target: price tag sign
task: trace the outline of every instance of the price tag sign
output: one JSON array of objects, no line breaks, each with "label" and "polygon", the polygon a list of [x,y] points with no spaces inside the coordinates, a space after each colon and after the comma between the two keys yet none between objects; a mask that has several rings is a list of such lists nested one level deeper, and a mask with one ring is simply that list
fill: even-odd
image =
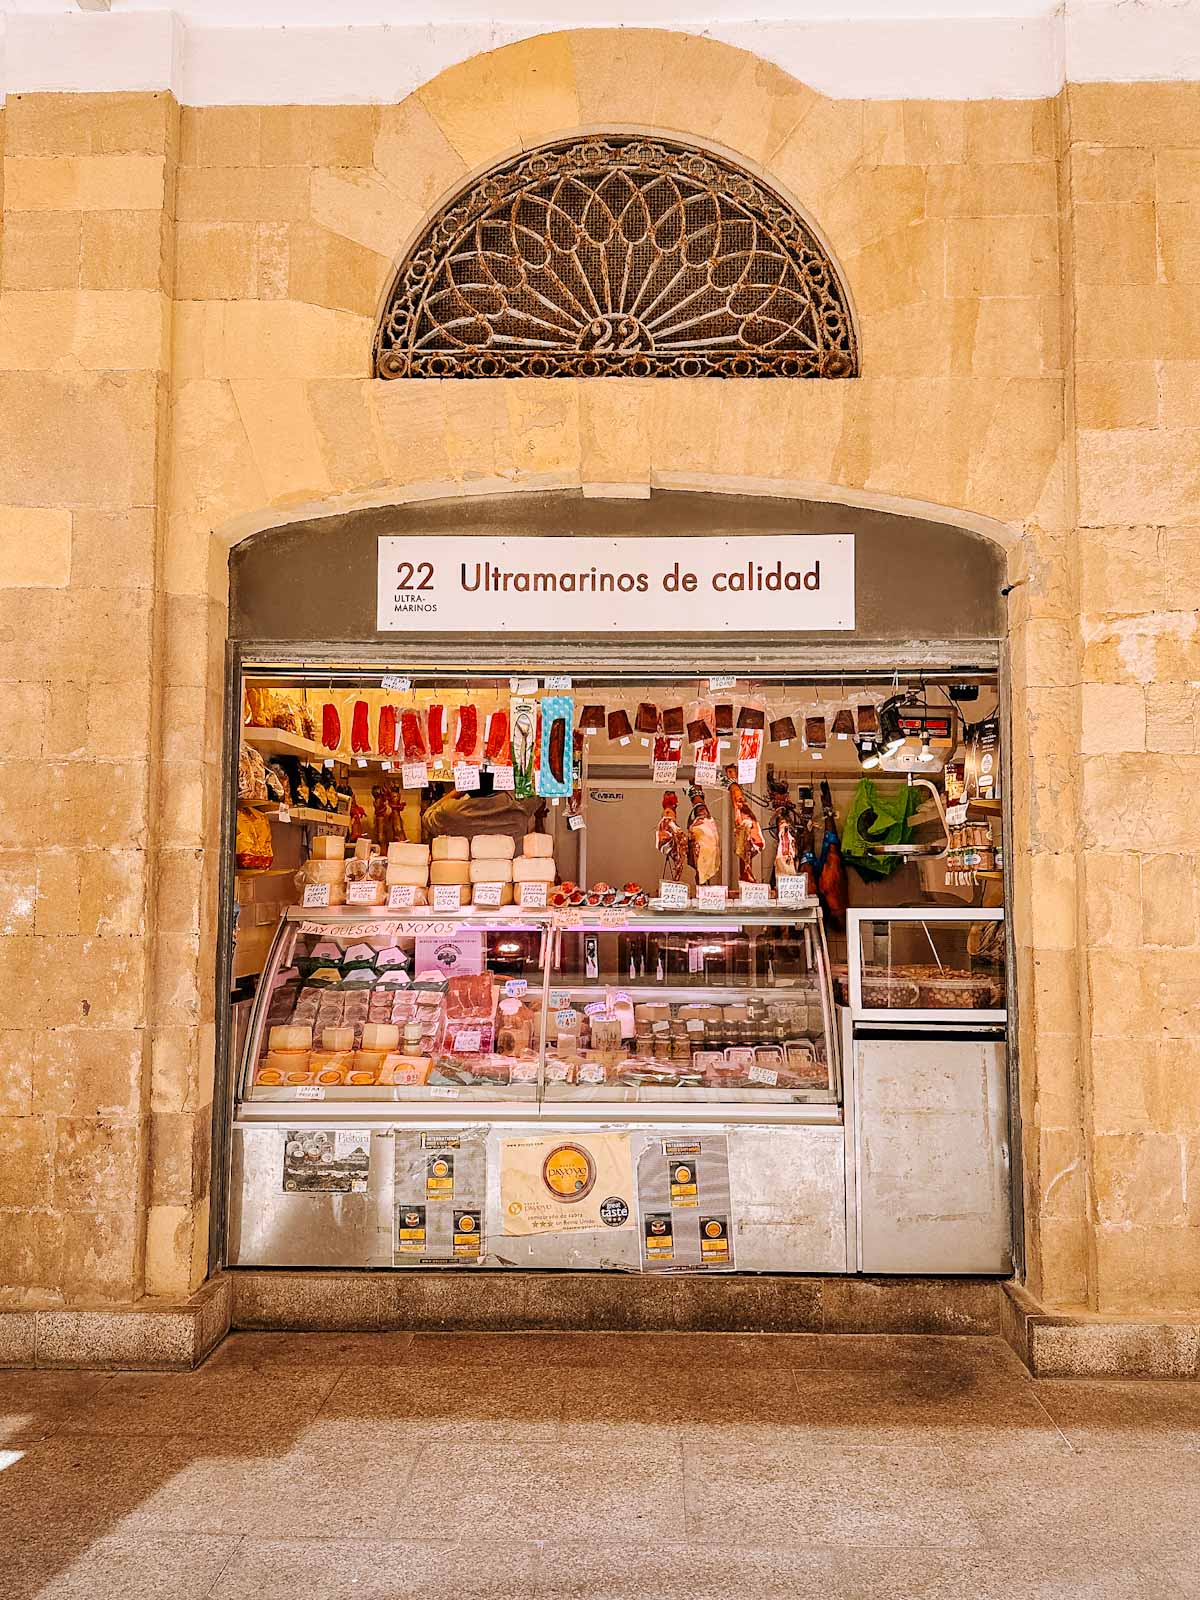
[{"label": "price tag sign", "polygon": [[430,1097],[448,1098],[458,1098],[460,1090],[457,1086],[438,1086],[429,1086],[427,1091]]},{"label": "price tag sign", "polygon": [[743,784],[754,783],[756,778],[758,762],[754,759],[745,760],[739,759],[737,767],[738,782]]},{"label": "price tag sign", "polygon": [[524,979],[509,979],[504,980],[504,994],[506,998],[516,998],[523,997],[528,991],[528,981]]},{"label": "price tag sign", "polygon": [[585,821],[582,815],[578,813],[574,813],[567,816],[567,826],[569,831],[577,831],[582,830],[585,826]]},{"label": "price tag sign", "polygon": [[381,678],[381,688],[387,692],[404,693],[411,689],[411,678],[406,676],[386,675]]},{"label": "price tag sign", "polygon": [[745,906],[766,906],[769,902],[769,885],[765,883],[759,883],[743,881],[739,883],[739,899],[741,904]]},{"label": "price tag sign", "polygon": [[688,888],[685,883],[666,880],[661,880],[660,885],[659,898],[663,907],[669,909],[683,909],[687,907],[689,902]]},{"label": "price tag sign", "polygon": [[550,1009],[558,1011],[570,1004],[570,992],[562,989],[551,989],[549,996]]},{"label": "price tag sign", "polygon": [[453,779],[454,787],[460,791],[470,791],[479,789],[480,779],[480,770],[478,766],[466,763],[456,763],[453,768]]},{"label": "price tag sign", "polygon": [[484,908],[497,908],[501,905],[502,883],[479,883],[474,886],[473,895],[473,901],[476,906]]},{"label": "price tag sign", "polygon": [[555,1018],[556,1027],[560,1030],[574,1030],[579,1022],[579,1015],[575,1010],[568,1008],[557,1010]]},{"label": "price tag sign", "polygon": [[710,692],[734,689],[737,683],[737,676],[717,676],[709,678],[708,685]]},{"label": "price tag sign", "polygon": [[546,692],[563,692],[570,691],[572,687],[572,680],[570,676],[556,675],[548,675],[543,682]]},{"label": "price tag sign", "polygon": [[513,694],[520,696],[525,696],[536,694],[538,689],[538,678],[521,678],[515,677],[510,679],[510,689]]},{"label": "price tag sign", "polygon": [[756,1065],[749,1068],[747,1072],[747,1081],[751,1083],[774,1087],[778,1082],[778,1072],[774,1069]]},{"label": "price tag sign", "polygon": [[323,1085],[299,1085],[296,1090],[296,1098],[303,1100],[325,1100],[325,1089]]},{"label": "price tag sign", "polygon": [[285,804],[280,804],[278,809],[277,820],[281,823],[289,823],[291,820],[291,814],[289,806]]},{"label": "price tag sign", "polygon": [[350,883],[347,888],[347,904],[363,904],[370,905],[375,903],[376,891],[376,884],[369,879]]},{"label": "price tag sign", "polygon": [[652,780],[655,784],[668,785],[674,784],[677,780],[678,772],[678,761],[661,761],[657,760],[653,762],[652,775]]},{"label": "price tag sign", "polygon": [[703,885],[698,888],[697,897],[697,902],[699,910],[724,910],[727,903],[727,888],[723,885]]},{"label": "price tag sign", "polygon": [[808,879],[803,875],[779,875],[776,880],[777,893],[779,904],[785,906],[796,906],[805,904],[811,897],[808,892]]},{"label": "price tag sign", "polygon": [[404,762],[401,767],[401,781],[404,788],[408,789],[423,788],[428,785],[429,777],[427,765],[423,762]]},{"label": "price tag sign", "polygon": [[455,885],[444,886],[440,885],[433,888],[433,910],[441,912],[461,910],[461,894],[459,886]]},{"label": "price tag sign", "polygon": [[393,885],[388,890],[388,896],[387,903],[388,909],[409,909],[415,904],[415,890],[413,885]]},{"label": "price tag sign", "polygon": [[520,884],[520,896],[519,903],[522,908],[538,908],[547,906],[547,885],[543,882]]},{"label": "price tag sign", "polygon": [[718,767],[717,762],[697,761],[695,765],[694,778],[697,785],[712,785],[718,783]]},{"label": "price tag sign", "polygon": [[478,1054],[481,1044],[481,1031],[478,1027],[470,1029],[459,1029],[454,1038],[453,1049],[453,1054]]},{"label": "price tag sign", "polygon": [[502,765],[491,768],[494,792],[512,792],[515,786],[514,779],[514,771],[512,765]]},{"label": "price tag sign", "polygon": [[627,913],[620,907],[601,907],[600,912],[600,921],[602,925],[613,926],[619,926],[623,924]]},{"label": "price tag sign", "polygon": [[328,907],[330,903],[330,886],[326,884],[307,884],[303,890],[302,904],[304,908]]},{"label": "price tag sign", "polygon": [[[968,813],[968,803],[964,801],[947,807],[946,815],[948,826],[960,826],[966,822]],[[283,808],[281,806],[281,821]]]}]

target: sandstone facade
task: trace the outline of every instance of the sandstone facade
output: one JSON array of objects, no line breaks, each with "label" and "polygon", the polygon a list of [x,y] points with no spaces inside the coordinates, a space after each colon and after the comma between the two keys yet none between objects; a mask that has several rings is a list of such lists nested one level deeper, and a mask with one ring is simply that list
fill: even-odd
[{"label": "sandstone facade", "polygon": [[[1047,101],[893,102],[827,99],[758,59],[697,36],[592,30],[544,36],[454,66],[397,106],[179,108],[168,95],[14,96],[6,109],[0,305],[0,393],[8,443],[0,458],[0,926],[6,981],[1,988],[0,1306],[68,1305],[184,1293],[206,1276],[227,551],[239,538],[315,509],[559,485],[620,494],[683,484],[897,504],[981,526],[1008,549],[1017,839],[1012,859],[1019,984],[1027,1286],[1045,1304],[1111,1313],[1200,1310],[1200,806],[1200,532],[1200,84],[1086,85]],[[858,314],[863,376],[852,381],[374,381],[368,377],[375,316],[389,273],[429,211],[466,176],[530,144],[594,125],[668,132],[724,149],[786,192],[813,218],[842,267]]]}]

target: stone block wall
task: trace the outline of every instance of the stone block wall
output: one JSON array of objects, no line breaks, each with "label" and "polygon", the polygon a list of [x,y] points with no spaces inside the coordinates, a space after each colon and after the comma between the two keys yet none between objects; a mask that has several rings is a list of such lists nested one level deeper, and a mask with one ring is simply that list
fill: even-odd
[{"label": "stone block wall", "polygon": [[[184,1292],[205,1274],[226,556],[235,540],[313,509],[545,486],[637,494],[653,484],[870,498],[969,519],[1009,548],[1017,827],[1014,867],[1029,1287],[1049,1303],[1122,1307],[1137,1287],[1117,1251],[1139,1228],[1164,1262],[1147,1304],[1200,1304],[1200,1287],[1172,1262],[1195,1236],[1196,1216],[1167,1208],[1155,1163],[1169,1146],[1185,1161],[1196,1145],[1179,1123],[1173,1055],[1159,1060],[1154,994],[1192,1004],[1179,953],[1196,930],[1153,886],[1191,863],[1185,754],[1193,701],[1159,693],[1159,680],[1187,687],[1186,513],[1198,487],[1181,449],[1189,373],[1160,364],[1183,334],[1190,214],[1182,152],[1167,155],[1169,86],[1143,86],[1146,143],[1135,147],[1105,88],[1051,102],[888,102],[827,99],[758,59],[701,37],[591,30],[533,39],[453,67],[395,107],[175,107],[167,96],[17,97],[8,104],[0,372],[14,446],[0,465],[0,673],[17,711],[0,732],[0,926],[16,981],[3,988],[5,1133],[19,1156],[0,1180],[0,1303],[37,1304]],[[524,146],[596,125],[667,132],[721,147],[788,193],[815,220],[845,272],[859,319],[863,376],[854,382],[565,380],[379,382],[368,377],[375,315],[390,272],[426,216],[466,176]],[[1138,1102],[1101,1099],[1104,963],[1137,974],[1151,1077]],[[1113,749],[1103,694],[1134,715],[1133,744]],[[1160,814],[1155,838],[1140,834],[1134,812]],[[1160,566],[1155,589],[1137,553],[1152,547]],[[1115,1169],[1144,1173],[1133,1188],[1108,1181]]]}]

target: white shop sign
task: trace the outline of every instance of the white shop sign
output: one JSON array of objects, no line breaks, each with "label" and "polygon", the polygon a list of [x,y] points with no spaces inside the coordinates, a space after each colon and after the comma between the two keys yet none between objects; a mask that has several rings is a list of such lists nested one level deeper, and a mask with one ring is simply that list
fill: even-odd
[{"label": "white shop sign", "polygon": [[595,632],[844,631],[855,627],[854,536],[849,534],[796,534],[783,536],[607,539],[558,537],[381,537],[378,542],[377,628],[381,631],[454,631]]}]

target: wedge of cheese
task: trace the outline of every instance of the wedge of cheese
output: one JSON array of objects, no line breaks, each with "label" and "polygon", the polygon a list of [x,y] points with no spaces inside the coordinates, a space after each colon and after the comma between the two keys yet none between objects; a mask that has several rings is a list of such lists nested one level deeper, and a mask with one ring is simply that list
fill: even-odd
[{"label": "wedge of cheese", "polygon": [[511,860],[515,854],[515,843],[512,837],[506,834],[481,834],[471,840],[471,859],[498,859]]},{"label": "wedge of cheese", "polygon": [[464,837],[447,835],[434,838],[432,845],[432,861],[467,861],[470,855],[470,841]]},{"label": "wedge of cheese", "polygon": [[514,862],[506,859],[494,858],[480,858],[472,860],[469,864],[469,880],[471,884],[487,882],[511,883]]},{"label": "wedge of cheese", "polygon": [[303,870],[305,881],[309,883],[325,883],[330,884],[345,883],[345,861],[338,859],[331,860],[311,858],[305,864]]},{"label": "wedge of cheese", "polygon": [[512,878],[515,883],[540,882],[551,884],[555,881],[556,871],[553,859],[520,857],[512,862]]},{"label": "wedge of cheese", "polygon": [[525,858],[553,858],[553,840],[550,835],[542,833],[531,833],[525,835],[522,841],[522,853]]},{"label": "wedge of cheese", "polygon": [[345,854],[345,836],[321,835],[312,839],[310,854],[313,859],[332,861],[343,861]]},{"label": "wedge of cheese", "polygon": [[272,1026],[269,1031],[268,1040],[268,1049],[272,1052],[311,1051],[313,1043],[313,1031],[311,1026],[288,1024]]},{"label": "wedge of cheese", "polygon": [[434,861],[430,868],[430,882],[432,886],[460,885],[466,887],[470,882],[470,864],[466,861]]}]

